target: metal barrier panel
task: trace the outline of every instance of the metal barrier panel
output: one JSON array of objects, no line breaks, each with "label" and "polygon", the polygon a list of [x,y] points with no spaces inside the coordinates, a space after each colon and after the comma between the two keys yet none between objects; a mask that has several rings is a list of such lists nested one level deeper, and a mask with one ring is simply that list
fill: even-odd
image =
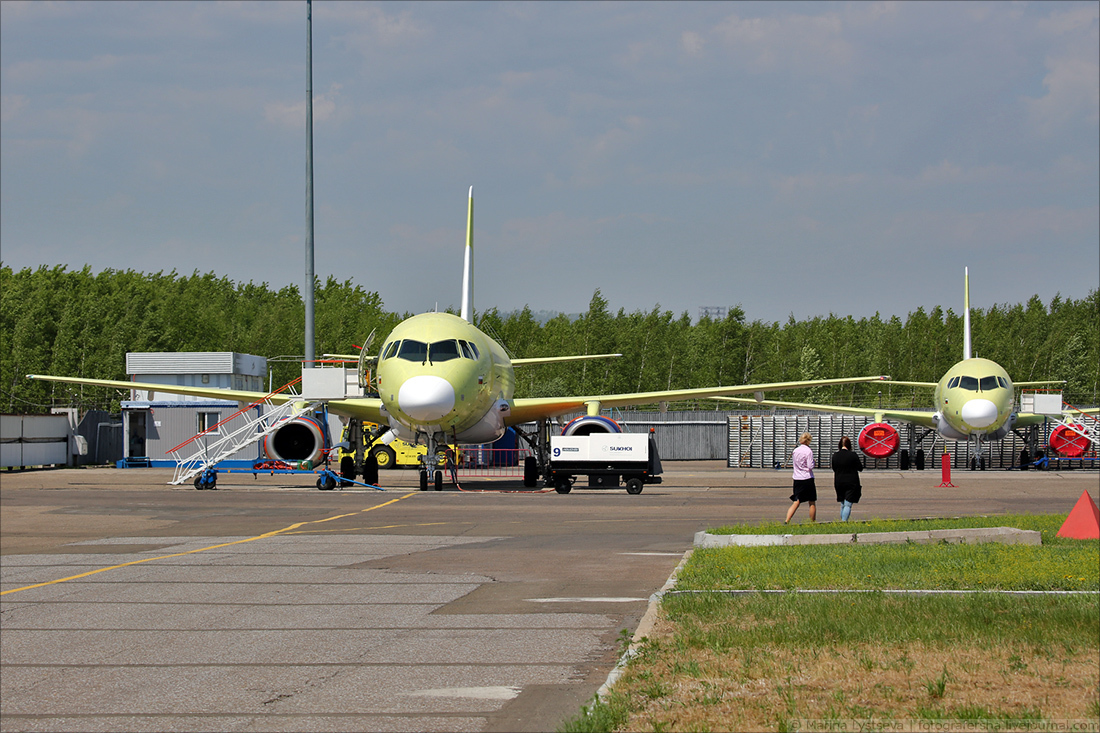
[{"label": "metal barrier panel", "polygon": [[[828,468],[840,438],[847,435],[854,445],[861,429],[875,421],[869,417],[832,415],[729,414],[727,418],[727,466],[731,468],[789,468],[791,455],[802,432],[810,431],[817,468]],[[969,441],[948,440],[933,431],[928,433],[922,442],[917,443],[916,438],[926,430],[903,422],[885,421],[898,431],[902,448],[887,459],[872,459],[857,451],[866,461],[866,469],[900,470],[902,450],[910,451],[910,467],[915,469],[915,451],[919,448],[925,451],[925,470],[932,470],[938,466],[933,464],[945,451],[950,453],[952,468],[967,469],[973,457],[973,444]],[[1020,452],[1029,445],[1017,432],[1011,432],[1002,439],[985,442],[984,449],[988,469],[1006,469],[1018,466]],[[1053,467],[1061,469],[1100,468],[1095,446],[1079,460],[1049,456],[1048,441],[1052,423],[1040,428],[1037,438],[1038,449],[1047,453]]]},{"label": "metal barrier panel", "polygon": [[459,478],[523,478],[525,458],[534,455],[529,447],[511,448],[495,448],[480,446],[472,446],[461,449],[459,465],[456,467]]}]

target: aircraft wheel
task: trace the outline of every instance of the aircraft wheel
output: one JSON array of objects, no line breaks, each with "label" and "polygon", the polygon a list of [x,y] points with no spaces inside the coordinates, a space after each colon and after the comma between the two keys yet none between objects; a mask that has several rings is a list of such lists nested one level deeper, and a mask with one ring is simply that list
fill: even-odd
[{"label": "aircraft wheel", "polygon": [[434,486],[434,491],[442,491],[443,487],[443,472],[438,470],[434,472],[433,480]]},{"label": "aircraft wheel", "polygon": [[362,467],[362,475],[364,484],[378,485],[378,465],[373,453],[369,453],[364,459]]},{"label": "aircraft wheel", "polygon": [[341,459],[340,466],[340,472],[342,479],[347,480],[341,484],[347,486],[351,485],[349,481],[353,481],[356,477],[355,463],[353,458],[349,456],[346,456]]},{"label": "aircraft wheel", "polygon": [[419,491],[426,491],[428,487],[428,474],[426,470],[422,469],[419,472]]},{"label": "aircraft wheel", "polygon": [[560,494],[566,494],[570,493],[572,487],[570,481],[567,479],[558,479],[555,485],[555,491]]},{"label": "aircraft wheel", "polygon": [[378,469],[393,469],[396,465],[396,456],[394,450],[387,446],[377,446],[371,451],[377,463]]},{"label": "aircraft wheel", "polygon": [[631,478],[626,483],[626,490],[628,494],[636,495],[642,492],[644,485],[643,481],[638,478]]},{"label": "aircraft wheel", "polygon": [[527,456],[524,460],[524,467],[523,486],[529,488],[536,487],[538,483],[538,466],[535,457],[531,456]]}]

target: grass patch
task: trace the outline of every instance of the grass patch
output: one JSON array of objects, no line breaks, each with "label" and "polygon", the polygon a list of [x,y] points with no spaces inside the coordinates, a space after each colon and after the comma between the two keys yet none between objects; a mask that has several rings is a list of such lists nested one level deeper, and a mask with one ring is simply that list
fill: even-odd
[{"label": "grass patch", "polygon": [[[902,596],[872,592],[847,594],[747,594],[697,593],[665,596],[657,624],[607,698],[570,720],[562,730],[653,731],[793,730],[806,720],[865,721],[980,721],[1004,728],[1008,721],[1085,720],[1096,727],[1100,706],[1100,604],[1095,594],[1024,596],[988,593],[962,595]],[[679,575],[677,590],[830,588],[868,590],[887,588],[1095,590],[1100,587],[1100,542],[1054,539],[1061,517],[1001,517],[972,520],[868,521],[862,531],[896,531],[974,526],[1012,526],[1043,531],[1044,546],[1002,545],[929,545],[737,547],[697,549]],[[833,525],[840,531],[853,531],[855,523]],[[770,533],[778,526],[768,523],[755,529]],[[809,530],[822,530],[831,525],[809,525]]]},{"label": "grass patch", "polygon": [[703,548],[696,550],[678,578],[678,589],[780,590],[802,588],[828,589],[1065,590],[1100,590],[1100,540],[1070,540],[1055,536],[1064,518],[1059,515],[1020,515],[1010,516],[930,520],[876,520],[858,523],[805,524],[788,527],[774,523],[719,528],[711,533],[745,534],[819,531],[823,533],[888,532],[1006,526],[1042,532],[1042,545],[1009,545],[989,543],[971,545],[923,544],[885,545],[839,545]]},{"label": "grass patch", "polygon": [[785,525],[781,522],[771,521],[754,524],[727,525],[708,530],[709,534],[843,534],[877,532],[890,532],[993,527],[1005,526],[1042,532],[1043,544],[1071,542],[1076,541],[1055,537],[1065,519],[1065,515],[1051,514],[1047,515],[1004,515],[969,517],[910,519],[899,520],[874,518],[862,521],[805,523]]},{"label": "grass patch", "polygon": [[874,590],[878,589],[1100,590],[1100,567],[1097,541],[1079,541],[1078,545],[1006,545],[991,543],[973,545],[919,544],[893,545],[838,545],[698,548],[679,576],[677,590],[785,590],[801,588]]}]

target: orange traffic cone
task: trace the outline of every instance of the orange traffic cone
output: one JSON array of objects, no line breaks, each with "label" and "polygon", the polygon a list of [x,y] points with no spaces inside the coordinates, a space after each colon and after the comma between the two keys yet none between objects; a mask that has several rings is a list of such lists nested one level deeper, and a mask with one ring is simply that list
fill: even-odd
[{"label": "orange traffic cone", "polygon": [[1056,536],[1077,539],[1100,539],[1100,510],[1087,491],[1084,491],[1058,532]]}]

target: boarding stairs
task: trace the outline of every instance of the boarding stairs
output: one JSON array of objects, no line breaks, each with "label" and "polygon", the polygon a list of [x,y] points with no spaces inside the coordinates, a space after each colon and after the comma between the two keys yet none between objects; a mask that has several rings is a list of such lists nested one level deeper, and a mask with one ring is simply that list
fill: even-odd
[{"label": "boarding stairs", "polygon": [[[291,399],[276,405],[273,398],[302,380],[299,378],[247,406],[203,432],[170,450],[169,454],[177,463],[170,485],[179,485],[188,481],[212,466],[245,448],[258,442],[278,429],[284,422],[314,412],[322,403],[316,400]],[[203,440],[237,417],[257,407],[261,408],[258,415],[212,443]],[[184,459],[183,452],[190,445],[194,452]]]}]

